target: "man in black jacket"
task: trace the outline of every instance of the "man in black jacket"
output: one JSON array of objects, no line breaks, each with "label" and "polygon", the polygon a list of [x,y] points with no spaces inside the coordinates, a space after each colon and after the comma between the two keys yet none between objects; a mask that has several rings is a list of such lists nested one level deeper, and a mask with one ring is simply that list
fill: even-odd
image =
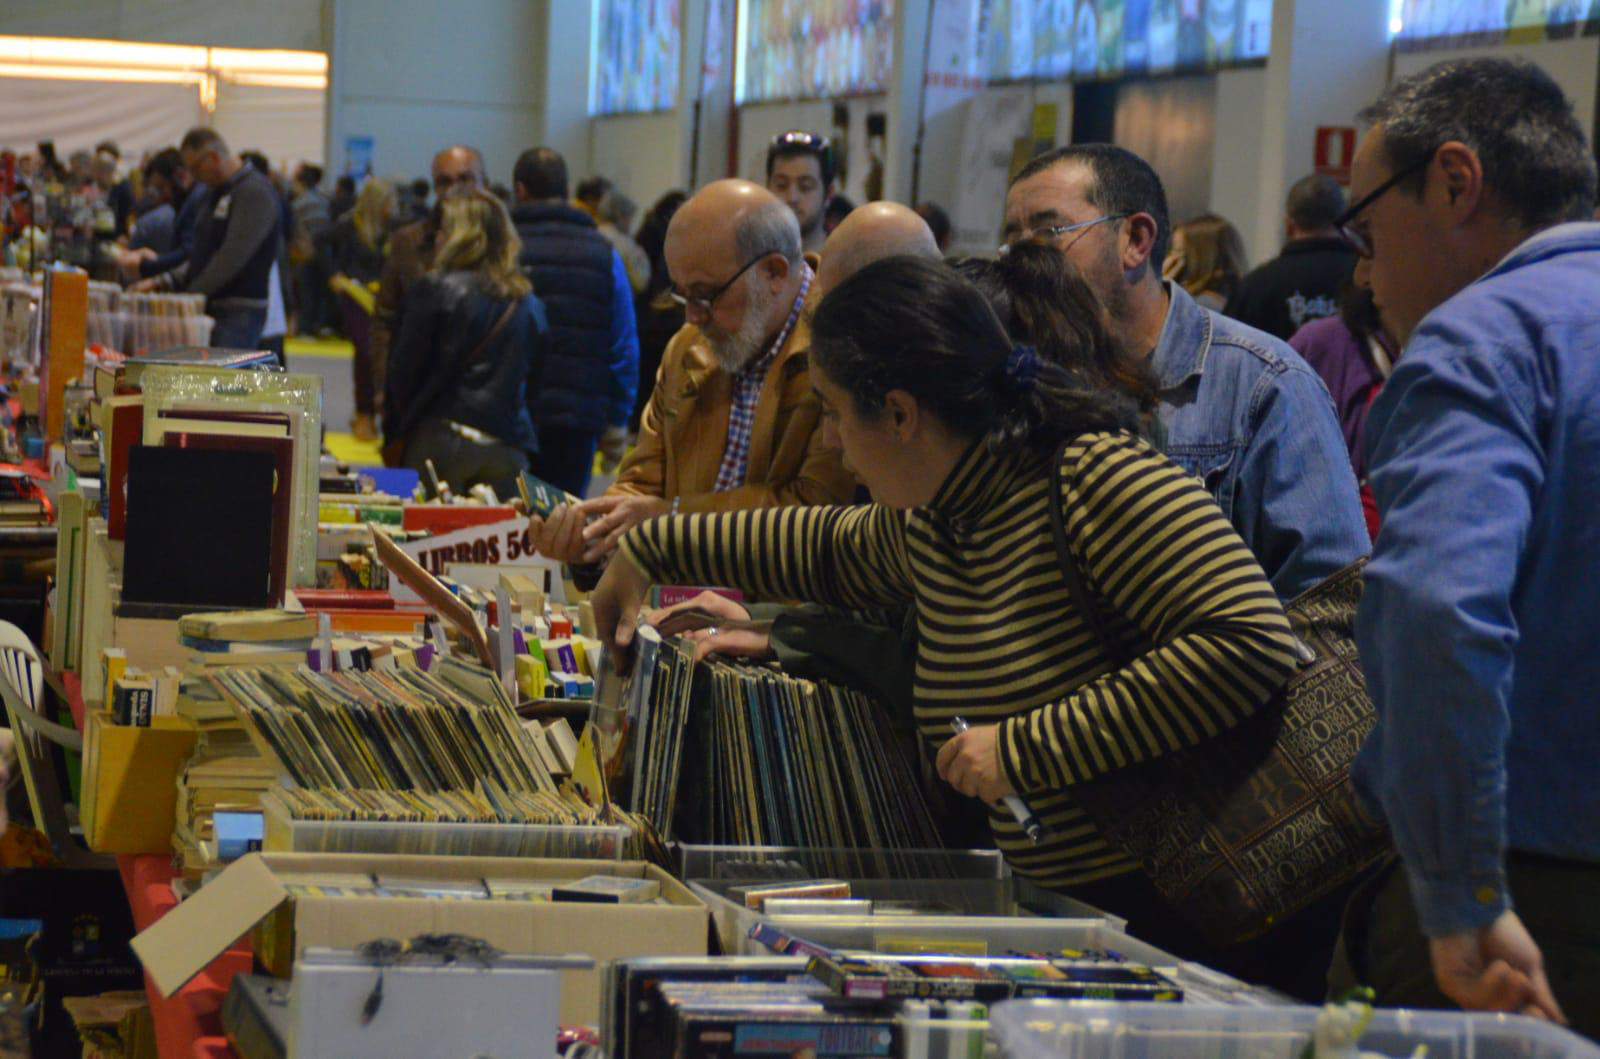
[{"label": "man in black jacket", "polygon": [[1292,186],[1287,200],[1286,243],[1280,255],[1249,273],[1225,309],[1226,315],[1286,340],[1309,321],[1337,314],[1341,289],[1354,269],[1355,255],[1333,226],[1345,207],[1345,193],[1331,177],[1311,174]]},{"label": "man in black jacket", "polygon": [[540,393],[533,403],[540,450],[532,468],[535,475],[580,497],[586,495],[597,445],[604,443],[609,459],[620,460],[638,381],[639,348],[631,289],[622,261],[588,215],[569,204],[567,168],[561,155],[547,146],[524,151],[515,164],[512,217],[522,241],[520,263],[546,309],[551,335]]},{"label": "man in black jacket", "polygon": [[269,282],[284,234],[278,197],[267,176],[233,156],[224,140],[211,128],[197,127],[184,136],[180,149],[186,169],[206,188],[189,258],[170,271],[135,284],[134,290],[180,290],[206,294],[206,311],[215,321],[210,345],[238,349],[256,349],[266,322]]}]

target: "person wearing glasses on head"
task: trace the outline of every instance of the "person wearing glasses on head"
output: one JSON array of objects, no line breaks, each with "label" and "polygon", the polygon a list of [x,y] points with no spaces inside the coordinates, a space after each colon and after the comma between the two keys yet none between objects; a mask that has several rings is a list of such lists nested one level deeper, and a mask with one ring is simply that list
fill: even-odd
[{"label": "person wearing glasses on head", "polygon": [[396,229],[391,237],[370,324],[369,339],[373,384],[376,394],[384,394],[390,349],[399,331],[400,321],[410,289],[430,269],[442,215],[442,200],[457,191],[468,192],[487,187],[482,155],[475,147],[456,145],[440,151],[432,160],[432,178],[435,195],[434,208],[423,219]]},{"label": "person wearing glasses on head", "polygon": [[1078,269],[1102,303],[1115,336],[1130,357],[1147,361],[1158,382],[1157,414],[1165,431],[1167,456],[1202,481],[1261,564],[1282,600],[1291,600],[1367,553],[1369,543],[1357,486],[1327,388],[1303,360],[1282,341],[1200,306],[1179,284],[1164,281],[1161,274],[1171,232],[1164,189],[1155,171],[1140,157],[1114,145],[1095,144],[1064,147],[1034,158],[1013,180],[1005,202],[1002,255],[1018,242],[1033,241],[1055,246]]},{"label": "person wearing glasses on head", "polygon": [[607,559],[628,529],[652,517],[680,512],[721,511],[780,505],[849,503],[855,486],[836,448],[825,446],[808,366],[809,326],[803,313],[812,284],[813,264],[803,255],[796,216],[768,191],[747,180],[719,180],[696,193],[672,217],[664,244],[672,298],[684,307],[687,322],[666,348],[652,396],[642,416],[637,445],[621,463],[616,481],[604,495],[531,520],[541,554],[575,564],[595,564]]},{"label": "person wearing glasses on head", "polygon": [[771,140],[766,157],[767,188],[793,211],[800,228],[803,250],[808,253],[820,253],[827,236],[825,223],[828,205],[835,192],[836,164],[832,146],[828,138],[815,133],[795,130],[780,134]]}]

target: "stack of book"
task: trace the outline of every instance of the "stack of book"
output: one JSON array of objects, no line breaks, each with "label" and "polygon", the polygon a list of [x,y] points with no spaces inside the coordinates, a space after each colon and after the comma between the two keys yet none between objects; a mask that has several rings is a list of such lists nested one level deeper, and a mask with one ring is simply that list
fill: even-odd
[{"label": "stack of book", "polygon": [[179,777],[173,843],[175,858],[183,874],[193,878],[219,865],[213,828],[213,814],[219,810],[254,810],[260,807],[262,796],[277,782],[278,768],[260,753],[231,705],[209,681],[193,675],[192,670],[177,701],[177,714],[194,725],[198,734],[193,756]]}]

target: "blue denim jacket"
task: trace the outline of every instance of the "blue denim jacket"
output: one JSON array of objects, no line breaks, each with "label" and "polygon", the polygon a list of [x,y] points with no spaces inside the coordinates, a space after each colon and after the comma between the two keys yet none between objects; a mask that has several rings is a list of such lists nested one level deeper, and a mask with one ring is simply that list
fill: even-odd
[{"label": "blue denim jacket", "polygon": [[1369,545],[1357,486],[1331,399],[1322,381],[1285,342],[1199,305],[1182,287],[1169,282],[1170,308],[1151,363],[1160,385],[1158,414],[1166,432],[1165,453],[1187,471],[1200,477],[1260,563],[1281,599],[1290,600],[1367,553]]},{"label": "blue denim jacket", "polygon": [[1584,223],[1553,228],[1523,243],[1487,274],[1433,311],[1419,326],[1369,416],[1367,436],[1370,480],[1382,519],[1358,620],[1358,646],[1380,721],[1357,761],[1356,787],[1368,803],[1380,805],[1405,862],[1423,927],[1432,936],[1484,927],[1509,906],[1503,871],[1507,848],[1600,863],[1600,472],[1600,225]]}]

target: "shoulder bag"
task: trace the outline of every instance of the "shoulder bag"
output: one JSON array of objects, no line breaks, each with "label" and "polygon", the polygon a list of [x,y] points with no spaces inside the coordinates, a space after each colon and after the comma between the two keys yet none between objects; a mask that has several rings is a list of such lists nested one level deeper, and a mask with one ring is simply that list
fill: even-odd
[{"label": "shoulder bag", "polygon": [[[1387,835],[1357,806],[1349,774],[1357,752],[1377,722],[1353,640],[1353,623],[1362,588],[1363,558],[1305,592],[1286,607],[1302,662],[1283,689],[1240,724],[1200,744],[1072,786],[1071,794],[1105,836],[1137,861],[1172,908],[1211,941],[1223,948],[1258,937],[1359,875],[1390,851]],[[1062,447],[1052,465],[1051,523],[1059,562],[1073,600],[1116,667],[1126,667],[1137,653],[1115,642],[1089,592],[1069,544],[1061,504]]]}]

